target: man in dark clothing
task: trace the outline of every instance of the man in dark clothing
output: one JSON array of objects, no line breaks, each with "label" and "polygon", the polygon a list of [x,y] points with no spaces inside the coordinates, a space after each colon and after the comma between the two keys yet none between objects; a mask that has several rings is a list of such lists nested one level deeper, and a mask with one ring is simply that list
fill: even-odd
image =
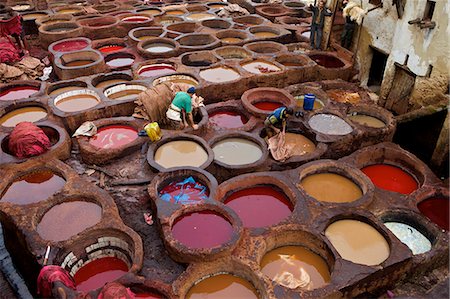
[{"label": "man in dark clothing", "polygon": [[[356,22],[355,21],[351,19],[350,15],[347,14],[345,17],[345,22],[344,29],[341,36],[341,46],[347,49],[349,49],[351,45],[353,37],[353,34],[356,26]],[[349,1],[347,0],[343,0],[343,10]]]},{"label": "man in dark clothing", "polygon": [[309,5],[312,10],[311,32],[310,37],[310,41],[311,47],[316,49],[320,49],[320,45],[322,40],[323,28],[324,26],[325,16],[331,16],[332,12],[325,7],[325,0],[320,0],[318,6]]}]

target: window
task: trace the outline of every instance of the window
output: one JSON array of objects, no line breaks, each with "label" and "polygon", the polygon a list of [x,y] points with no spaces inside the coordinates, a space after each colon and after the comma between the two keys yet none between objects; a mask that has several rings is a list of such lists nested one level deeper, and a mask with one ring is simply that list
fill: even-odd
[{"label": "window", "polygon": [[427,1],[423,18],[423,20],[427,21],[431,21],[434,13],[435,5],[435,1],[427,0]]},{"label": "window", "polygon": [[377,6],[382,4],[382,0],[369,0],[369,3]]}]

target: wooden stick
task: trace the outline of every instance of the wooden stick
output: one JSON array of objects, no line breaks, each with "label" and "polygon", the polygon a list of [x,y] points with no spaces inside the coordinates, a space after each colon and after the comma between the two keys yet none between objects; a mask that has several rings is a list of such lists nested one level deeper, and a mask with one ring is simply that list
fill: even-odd
[{"label": "wooden stick", "polygon": [[110,186],[114,186],[131,185],[141,185],[150,183],[152,179],[145,178],[143,179],[138,179],[120,180],[115,180],[110,182]]},{"label": "wooden stick", "polygon": [[110,177],[114,178],[116,176],[107,170],[101,167],[94,165],[88,165],[87,167],[98,171],[103,173]]}]

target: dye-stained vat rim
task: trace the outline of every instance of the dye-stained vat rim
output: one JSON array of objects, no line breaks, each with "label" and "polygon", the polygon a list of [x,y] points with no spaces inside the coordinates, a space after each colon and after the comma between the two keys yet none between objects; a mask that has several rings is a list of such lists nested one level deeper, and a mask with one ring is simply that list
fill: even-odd
[{"label": "dye-stained vat rim", "polygon": [[161,32],[158,36],[154,36],[155,38],[158,37],[164,37],[167,33],[165,28],[164,27],[156,26],[152,26],[150,27],[138,27],[131,29],[128,33],[128,37],[133,41],[138,44],[141,40],[137,37],[134,35],[138,32],[143,31],[149,30],[147,31],[152,31]]},{"label": "dye-stained vat rim", "polygon": [[[256,88],[250,89],[244,92],[241,97],[241,100],[244,107],[248,112],[260,118],[264,118],[269,115],[272,111],[263,110],[256,107],[253,104],[258,102],[259,99],[266,100],[273,100],[282,104],[282,106],[293,108],[297,105],[294,98],[290,93],[285,90],[271,87],[260,87]],[[267,98],[269,93],[273,95],[273,98]],[[255,98],[255,94],[261,96]],[[279,100],[281,98],[284,100]]]},{"label": "dye-stained vat rim", "polygon": [[90,82],[94,88],[101,90],[102,93],[104,89],[105,89],[110,86],[115,85],[114,83],[111,85],[102,88],[96,87],[103,82],[116,79],[120,79],[125,81],[124,83],[133,81],[133,76],[128,73],[129,72],[121,71],[114,71],[116,72],[112,72],[98,75],[93,77],[90,81]]},{"label": "dye-stained vat rim", "polygon": [[141,73],[143,73],[146,69],[150,69],[153,67],[159,67],[157,66],[163,67],[169,69],[173,69],[174,73],[176,73],[178,66],[176,63],[169,60],[163,59],[157,59],[155,60],[148,60],[138,64],[138,65],[133,66],[133,72],[135,77],[146,78],[152,78],[160,76],[161,75],[151,76],[142,76]]},{"label": "dye-stained vat rim", "polygon": [[234,102],[236,103],[227,103],[221,102],[223,103],[219,103],[211,104],[207,105],[206,108],[208,115],[213,114],[217,112],[224,111],[230,111],[235,112],[242,115],[247,118],[247,122],[241,127],[235,128],[227,128],[223,129],[229,131],[227,130],[249,131],[253,130],[257,124],[257,119],[241,106],[240,103]]},{"label": "dye-stained vat rim", "polygon": [[75,18],[72,15],[68,14],[50,14],[45,17],[38,19],[35,20],[35,22],[38,27],[45,24],[45,23],[50,22],[57,20],[67,21],[71,21]]},{"label": "dye-stained vat rim", "polygon": [[196,87],[200,84],[198,79],[191,74],[187,73],[174,73],[176,74],[163,75],[153,80],[152,85],[154,87],[164,82],[170,82],[173,80],[169,80],[172,78],[176,80],[179,79],[184,80],[188,80],[192,81],[192,82],[197,85],[193,85]]},{"label": "dye-stained vat rim", "polygon": [[[175,40],[179,45],[180,49],[192,51],[195,50],[210,50],[215,48],[219,46],[221,42],[220,41],[215,35],[206,33],[187,33],[189,34],[185,34],[178,36],[180,37],[175,38]],[[209,40],[207,44],[203,43],[199,45],[189,45],[183,44],[182,40],[187,39],[199,39],[203,37],[208,38]]]},{"label": "dye-stained vat rim", "polygon": [[[210,261],[230,254],[238,245],[242,237],[243,228],[241,220],[233,210],[225,206],[210,202],[201,204],[186,206],[173,212],[161,225],[161,230],[164,244],[170,256],[175,260],[179,262],[186,262],[188,263]],[[224,243],[211,248],[189,248],[175,238],[172,232],[172,228],[177,220],[188,214],[196,213],[199,212],[210,212],[217,214],[230,224],[232,228],[230,239]]]},{"label": "dye-stained vat rim", "polygon": [[[270,58],[263,55],[260,57],[254,57],[243,59],[239,62],[239,66],[243,71],[244,72],[249,74],[252,76],[259,76],[263,77],[268,76],[278,76],[282,75],[285,70],[285,66]],[[245,64],[246,65],[257,62],[259,62],[276,67],[279,70],[276,70],[268,72],[263,72],[255,73],[245,68]]]},{"label": "dye-stained vat rim", "polygon": [[[126,82],[124,83],[119,83],[105,88],[103,92],[104,95],[107,99],[109,101],[119,102],[124,101],[128,101],[130,100],[111,99],[110,96],[116,93],[126,90],[139,90],[143,92],[148,89],[145,85],[137,83],[131,82]],[[131,100],[134,101],[135,99]]]},{"label": "dye-stained vat rim", "polygon": [[62,92],[56,95],[52,95],[50,94],[59,89],[72,86],[79,87],[81,88],[79,89],[88,89],[88,85],[87,82],[81,80],[75,79],[71,80],[64,80],[52,83],[47,85],[45,89],[45,94],[46,94],[51,98],[53,98],[65,92]]},{"label": "dye-stained vat rim", "polygon": [[[34,122],[36,124],[37,123],[48,121],[51,117],[51,111],[49,107],[40,101],[38,101],[34,99],[29,99],[31,100],[25,101],[15,102],[9,105],[5,106],[0,114],[0,118],[16,110],[25,108],[30,107],[35,107],[43,109],[46,113],[45,117],[39,120]],[[3,124],[0,124],[0,128],[2,128],[2,130],[7,132],[12,131],[14,127],[3,126]]]},{"label": "dye-stained vat rim", "polygon": [[[184,53],[178,57],[180,57],[181,64],[190,68],[210,68],[217,65],[217,64],[221,62],[221,59],[214,54],[213,52],[205,50],[200,50],[202,51],[188,52]],[[193,61],[189,59],[192,56],[199,56],[199,58],[202,58],[202,56],[208,56],[202,60],[206,60],[211,63],[208,65],[204,65],[198,66],[188,64]],[[194,60],[197,61],[199,60]]]},{"label": "dye-stained vat rim", "polygon": [[[219,63],[203,68],[202,67],[199,71],[199,76],[202,80],[208,84],[234,84],[242,80],[243,76],[240,72],[238,68],[229,65],[224,63],[219,62]],[[205,78],[201,75],[203,73],[202,72],[214,70],[215,69],[220,69],[225,70],[231,72],[235,75],[237,75],[237,78],[230,80],[222,81],[216,82],[218,81],[210,81]]]},{"label": "dye-stained vat rim", "polygon": [[[213,53],[217,54],[215,55],[217,56],[224,60],[230,60],[234,61],[239,60],[251,59],[253,56],[251,52],[240,46],[232,45],[228,45],[220,47],[219,47],[213,50]],[[228,51],[226,50],[232,51],[233,50],[238,51],[247,55],[246,57],[238,58],[226,58],[218,53],[221,51]]]},{"label": "dye-stained vat rim", "polygon": [[66,6],[57,7],[52,9],[56,12],[54,13],[64,14],[66,13],[61,13],[61,11],[68,10],[74,10],[76,11],[72,13],[68,13],[66,14],[70,14],[74,16],[77,16],[85,14],[85,11],[80,7],[76,5],[64,5]]},{"label": "dye-stained vat rim", "polygon": [[[119,21],[121,25],[136,27],[133,25],[137,24],[145,26],[148,25],[152,24],[154,21],[154,17],[150,15],[144,14],[143,13],[131,12],[132,13],[121,14],[119,17]],[[131,20],[134,18],[142,18],[146,20],[139,21]]]},{"label": "dye-stained vat rim", "polygon": [[[305,125],[311,130],[317,134],[317,140],[319,141],[326,142],[342,140],[344,138],[349,138],[357,134],[357,130],[355,125],[347,119],[346,115],[342,115],[340,111],[328,108],[323,107],[322,109],[318,109],[307,115],[305,122]],[[348,133],[344,134],[328,134],[317,130],[311,127],[310,120],[317,115],[327,115],[336,117],[341,120],[353,130]]]},{"label": "dye-stained vat rim", "polygon": [[[147,14],[152,15],[155,19],[155,17],[159,17],[165,14],[164,10],[162,8],[155,6],[142,6],[138,8],[137,7],[136,12],[142,14]],[[150,10],[156,10],[160,12],[157,14],[153,14],[145,13],[145,11],[149,11]]]},{"label": "dye-stained vat rim", "polygon": [[[206,10],[202,11],[191,11],[184,15],[184,18],[189,21],[197,21],[201,22],[206,20],[210,20],[219,19],[219,17],[215,14]],[[199,15],[197,14],[207,15],[211,16],[209,17],[200,19],[192,18],[192,15]]]},{"label": "dye-stained vat rim", "polygon": [[[278,55],[275,57],[275,61],[285,66],[286,69],[301,69],[310,68],[314,67],[314,63],[307,55],[298,53],[283,53],[285,54]],[[292,59],[304,63],[303,65],[299,66],[287,66],[283,64],[280,60],[284,60],[284,58]]]},{"label": "dye-stained vat rim", "polygon": [[[119,22],[119,18],[109,15],[100,15],[97,17],[95,17],[78,20],[78,23],[86,30],[94,32],[96,31],[109,29],[116,26]],[[104,21],[104,23],[105,24],[92,26],[91,22],[95,22],[93,21]]]},{"label": "dye-stained vat rim", "polygon": [[[284,45],[280,43],[272,41],[268,41],[264,40],[265,41],[256,41],[248,43],[244,45],[244,48],[250,51],[256,55],[268,56],[274,56],[278,57],[279,55],[280,54],[284,52],[288,52],[288,48]],[[268,52],[261,52],[255,51],[255,50],[260,47],[270,47],[277,50],[274,51]]]},{"label": "dye-stained vat rim", "polygon": [[[310,202],[312,202],[316,205],[322,206],[328,208],[339,207],[348,207],[354,208],[367,206],[374,200],[375,187],[371,180],[359,169],[349,164],[333,160],[320,160],[316,161],[313,161],[303,165],[294,171],[299,175],[296,179],[297,188],[302,195]],[[337,202],[321,201],[315,198],[304,190],[300,185],[303,179],[309,176],[324,173],[330,173],[339,175],[353,182],[361,190],[362,196],[355,200],[348,202]]]},{"label": "dye-stained vat rim", "polygon": [[[253,36],[254,41],[267,41],[279,39],[282,35],[282,31],[280,29],[272,27],[268,25],[260,24],[262,25],[256,25],[248,27],[247,30],[251,36]],[[275,36],[271,37],[259,37],[254,34],[259,32],[270,32],[276,34]]]},{"label": "dye-stained vat rim", "polygon": [[[236,46],[240,46],[244,44],[250,40],[250,38],[248,34],[245,30],[235,29],[232,26],[231,28],[220,30],[215,33],[215,36],[221,41],[222,45],[226,46],[227,45]],[[237,43],[231,43],[225,42],[223,39],[225,38],[234,37],[237,36],[237,38],[241,39],[241,41]]]},{"label": "dye-stained vat rim", "polygon": [[[104,104],[100,96],[94,91],[90,89],[78,89],[80,90],[75,90],[62,93],[57,96],[51,101],[50,102],[50,106],[57,111],[66,115],[69,114],[77,114],[81,112],[89,110],[99,106],[100,104]],[[86,94],[96,99],[98,103],[95,105],[91,107],[77,111],[71,112],[66,112],[58,108],[57,105],[58,102],[64,100],[65,98],[79,95],[83,95],[81,94]]]},{"label": "dye-stained vat rim", "polygon": [[[44,34],[47,36],[62,37],[66,37],[69,35],[75,34],[82,31],[82,27],[75,21],[71,20],[71,21],[53,23],[47,24],[43,24],[38,28],[39,32]],[[68,30],[62,31],[52,31],[48,29],[59,28],[61,28],[61,26],[67,26],[64,28],[69,28]]]},{"label": "dye-stained vat rim", "polygon": [[[254,13],[251,14],[242,16],[234,17],[232,19],[234,23],[239,24],[243,26],[248,27],[260,25],[267,23],[269,22],[263,17],[258,14]],[[243,21],[248,19],[257,20],[257,22],[251,23],[250,23]]]},{"label": "dye-stained vat rim", "polygon": [[445,229],[441,227],[431,219],[426,216],[419,208],[419,204],[430,199],[438,198],[442,198],[446,199],[450,201],[450,192],[447,186],[442,186],[437,187],[433,185],[428,187],[428,186],[421,187],[414,196],[411,197],[413,201],[414,206],[414,210],[427,219],[431,223],[441,231],[445,231]]},{"label": "dye-stained vat rim", "polygon": [[151,168],[159,172],[165,172],[172,171],[175,167],[166,168],[157,163],[154,159],[157,150],[163,145],[170,142],[175,141],[191,141],[196,143],[203,148],[203,149],[207,154],[207,160],[197,168],[205,169],[213,162],[214,158],[214,154],[212,150],[208,144],[204,139],[194,135],[183,133],[179,134],[173,133],[172,134],[164,136],[160,141],[150,144],[149,148],[147,152],[147,161]]},{"label": "dye-stained vat rim", "polygon": [[[228,29],[232,28],[233,24],[232,22],[226,19],[216,18],[214,19],[208,19],[200,21],[201,25],[201,26],[212,29],[213,30],[221,30]],[[225,24],[226,27],[211,27],[213,26],[208,24],[213,22]]]},{"label": "dye-stained vat rim", "polygon": [[371,132],[385,132],[395,130],[397,122],[393,114],[386,110],[380,107],[367,104],[358,104],[352,106],[348,108],[347,113],[347,117],[355,113],[358,115],[365,115],[373,117],[378,119],[385,124],[383,127],[379,128],[372,127],[361,124],[350,120],[356,126],[362,128],[366,131]]},{"label": "dye-stained vat rim", "polygon": [[42,82],[35,80],[19,80],[4,84],[0,86],[0,93],[1,93],[15,87],[20,87],[22,86],[27,87],[31,87],[36,90],[36,91],[28,96],[28,97],[24,98],[9,100],[0,100],[0,103],[7,103],[16,102],[20,101],[21,102],[29,99],[38,97],[42,92],[44,85]]},{"label": "dye-stained vat rim", "polygon": [[253,162],[244,164],[234,165],[230,165],[220,161],[216,159],[213,160],[213,163],[221,168],[232,170],[250,170],[250,169],[262,167],[267,160],[269,153],[267,149],[266,143],[258,136],[252,133],[240,131],[229,131],[231,132],[226,132],[216,135],[208,141],[209,145],[212,151],[215,144],[227,139],[244,139],[248,141],[252,142],[259,146],[262,154],[260,158]]},{"label": "dye-stained vat rim", "polygon": [[[159,37],[157,38],[153,38],[138,42],[137,47],[138,52],[141,56],[149,58],[168,58],[179,55],[179,43],[174,40],[167,38],[163,37]],[[164,52],[151,52],[146,49],[146,46],[150,44],[159,44],[167,44],[171,46],[172,48],[171,50]]]},{"label": "dye-stained vat rim", "polygon": [[[104,58],[105,62],[105,63],[110,69],[114,70],[118,70],[125,69],[125,70],[130,69],[135,62],[138,57],[135,55],[131,53],[124,51],[118,51],[116,52],[107,54]],[[111,66],[111,65],[107,63],[118,58],[125,58],[132,59],[132,62],[128,64],[117,66]]]},{"label": "dye-stained vat rim", "polygon": [[[331,70],[340,70],[347,69],[351,67],[351,63],[339,57],[337,53],[333,52],[329,52],[316,50],[310,52],[306,54],[316,65],[316,67],[320,69]],[[343,65],[338,67],[332,67],[328,68],[317,63],[311,56],[315,56],[313,55],[319,55],[331,57],[340,61]]]},{"label": "dye-stained vat rim", "polygon": [[[194,21],[187,20],[185,21],[179,22],[171,24],[166,25],[165,28],[170,38],[171,37],[177,37],[181,35],[191,33],[195,33],[199,32],[202,28],[200,24],[199,23]],[[178,32],[179,28],[173,28],[176,27],[182,27],[179,29],[183,29],[183,31],[179,31]]]},{"label": "dye-stained vat rim", "polygon": [[[84,50],[80,50],[76,51],[68,52],[65,53],[56,57],[55,61],[56,67],[61,69],[61,71],[71,71],[84,69],[88,68],[97,67],[104,63],[104,58],[100,51],[92,49],[87,48]],[[93,62],[84,65],[78,66],[67,66],[64,58],[69,55],[74,55],[83,57],[83,51],[85,55],[86,54],[89,53],[90,55],[95,57],[96,56],[93,60],[89,59]],[[68,63],[69,63],[73,61],[78,61],[75,59],[69,59],[72,61],[66,63]],[[80,59],[78,60],[82,60],[84,59]]]}]

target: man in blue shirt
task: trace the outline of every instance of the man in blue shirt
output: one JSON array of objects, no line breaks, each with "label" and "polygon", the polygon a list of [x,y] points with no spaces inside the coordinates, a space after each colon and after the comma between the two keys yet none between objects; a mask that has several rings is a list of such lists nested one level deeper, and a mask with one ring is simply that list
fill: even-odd
[{"label": "man in blue shirt", "polygon": [[267,135],[269,138],[274,135],[273,132],[278,133],[280,132],[280,129],[275,126],[282,124],[282,128],[283,132],[285,130],[287,118],[292,115],[293,115],[293,110],[292,108],[288,108],[283,106],[274,110],[274,111],[267,116],[264,122],[265,127]]},{"label": "man in blue shirt", "polygon": [[198,130],[198,125],[194,124],[192,112],[192,101],[191,97],[195,92],[195,87],[191,87],[185,92],[177,92],[173,100],[166,113],[167,118],[173,123],[176,128],[182,129],[186,128],[190,125],[194,130]]}]

